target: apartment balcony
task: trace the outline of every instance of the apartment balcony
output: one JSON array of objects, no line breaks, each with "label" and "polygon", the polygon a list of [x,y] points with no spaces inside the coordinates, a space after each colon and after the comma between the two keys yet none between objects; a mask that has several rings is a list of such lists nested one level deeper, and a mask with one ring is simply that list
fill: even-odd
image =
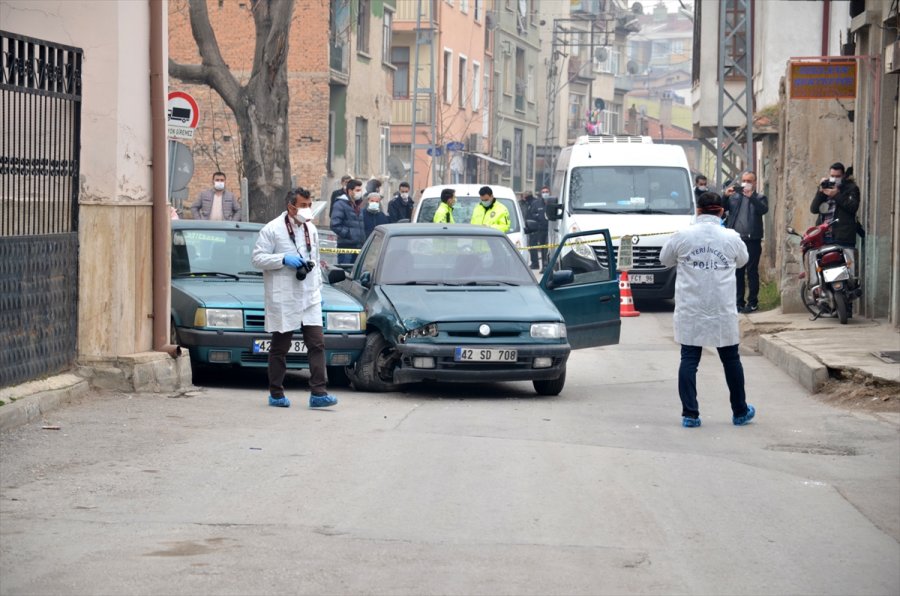
[{"label": "apartment balcony", "polygon": [[[412,125],[413,121],[413,99],[398,99],[394,98],[392,102],[392,125]],[[418,99],[417,104],[418,104],[416,124],[429,124],[431,120],[430,98],[426,96]]]},{"label": "apartment balcony", "polygon": [[330,46],[329,64],[330,68],[330,83],[346,86],[349,84],[349,54],[348,43],[331,41]]},{"label": "apartment balcony", "polygon": [[[415,23],[417,20],[419,9],[420,0],[402,0],[397,3],[394,15],[394,22],[410,22]],[[421,21],[423,24],[432,22],[432,17],[436,12],[434,4],[437,0],[421,0]]]},{"label": "apartment balcony", "polygon": [[574,82],[589,82],[594,80],[590,61],[584,61],[580,58],[574,56],[569,58],[568,65],[568,80]]}]

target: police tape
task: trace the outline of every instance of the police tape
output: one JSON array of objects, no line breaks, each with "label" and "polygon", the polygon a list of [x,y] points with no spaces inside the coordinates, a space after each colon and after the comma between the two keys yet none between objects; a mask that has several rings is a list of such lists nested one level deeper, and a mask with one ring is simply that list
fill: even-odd
[{"label": "police tape", "polygon": [[[641,237],[661,236],[672,235],[674,232],[662,232],[648,233],[637,235],[631,235],[633,244],[638,244]],[[544,244],[521,247],[520,250],[549,249],[558,247],[559,243],[547,243],[549,244]],[[595,240],[574,240],[566,243],[568,245],[594,244],[598,241]],[[613,236],[610,240],[621,240],[622,236]]]},{"label": "police tape", "polygon": [[[359,254],[362,249],[350,248],[333,248],[321,247],[319,253],[332,254]],[[533,245],[521,247],[520,250],[549,249],[558,247],[559,243],[549,243],[545,244]],[[633,243],[637,244],[641,237],[659,236],[672,234],[675,232],[658,232],[654,233],[648,233],[637,235],[631,235]],[[567,245],[590,244],[596,243],[596,240],[575,240],[567,243]],[[623,236],[613,236],[611,240],[620,240]]]}]

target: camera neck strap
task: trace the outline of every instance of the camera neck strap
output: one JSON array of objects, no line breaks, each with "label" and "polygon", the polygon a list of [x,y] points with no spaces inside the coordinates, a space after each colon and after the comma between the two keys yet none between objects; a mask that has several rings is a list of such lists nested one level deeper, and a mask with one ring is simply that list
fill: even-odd
[{"label": "camera neck strap", "polygon": [[[308,257],[312,257],[312,249],[310,235],[305,221],[302,225]],[[299,251],[297,247],[296,239],[292,223],[291,223],[289,215],[285,215],[285,222],[287,231],[290,238],[295,247]]]}]

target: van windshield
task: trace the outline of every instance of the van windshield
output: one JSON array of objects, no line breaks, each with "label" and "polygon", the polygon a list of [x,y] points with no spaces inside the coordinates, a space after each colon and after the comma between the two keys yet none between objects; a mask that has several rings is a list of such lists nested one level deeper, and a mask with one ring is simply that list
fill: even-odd
[{"label": "van windshield", "polygon": [[[457,201],[453,211],[453,218],[456,223],[469,223],[474,209],[479,203],[480,196],[468,196],[457,194]],[[421,222],[431,223],[441,199],[435,197],[426,197],[421,200],[421,204],[416,221]],[[521,225],[518,218],[518,213],[512,199],[504,198],[495,199],[508,209],[510,220],[510,227],[507,233],[515,233],[520,231]]]},{"label": "van windshield", "polygon": [[693,199],[689,175],[684,169],[675,167],[623,166],[592,166],[574,168],[571,173],[568,197],[569,208],[576,213],[655,213],[689,215],[694,212]]}]

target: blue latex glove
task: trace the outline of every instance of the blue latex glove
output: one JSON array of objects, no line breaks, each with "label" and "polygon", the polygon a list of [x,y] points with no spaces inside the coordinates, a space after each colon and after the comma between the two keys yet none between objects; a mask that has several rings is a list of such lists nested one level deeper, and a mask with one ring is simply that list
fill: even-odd
[{"label": "blue latex glove", "polygon": [[284,256],[283,261],[284,264],[294,269],[298,269],[302,265],[304,261],[299,255],[288,254]]}]

